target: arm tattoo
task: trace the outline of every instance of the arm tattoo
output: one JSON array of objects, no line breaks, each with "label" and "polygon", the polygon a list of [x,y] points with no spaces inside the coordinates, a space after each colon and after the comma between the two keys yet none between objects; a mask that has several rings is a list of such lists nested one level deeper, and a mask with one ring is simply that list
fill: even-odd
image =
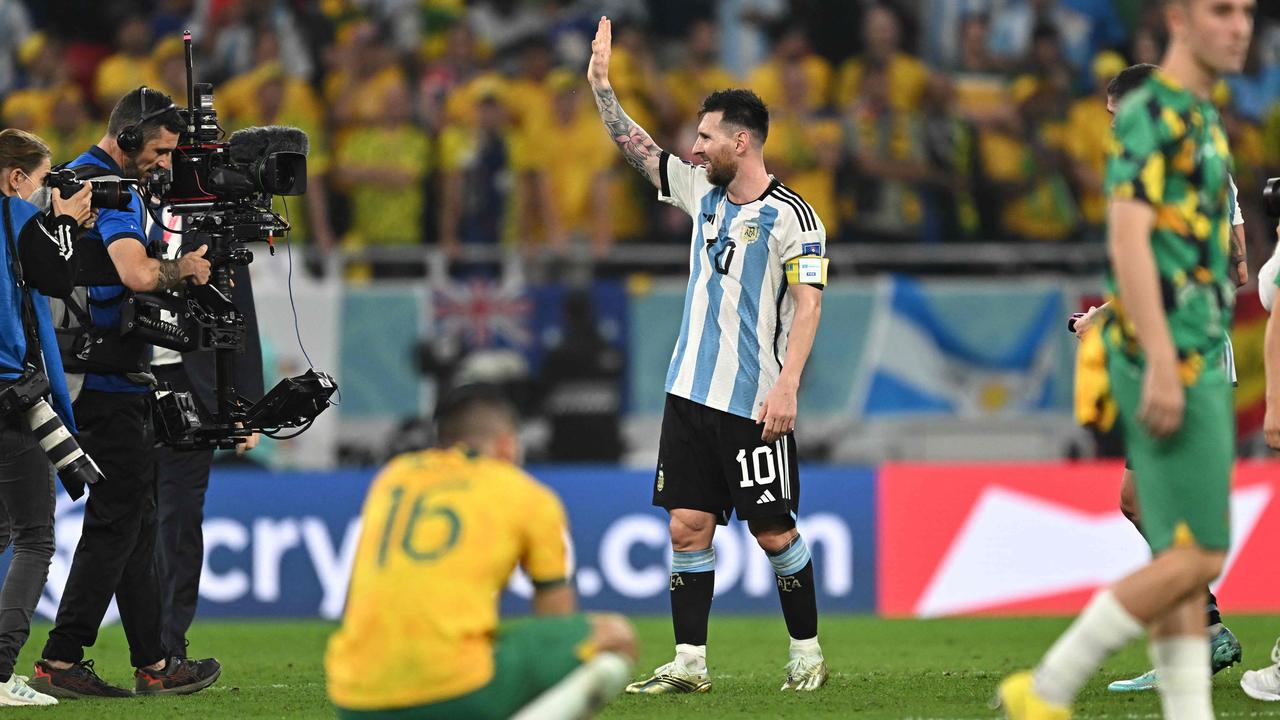
[{"label": "arm tattoo", "polygon": [[612,88],[594,88],[594,98],[602,119],[612,138],[619,147],[628,163],[651,180],[656,179],[652,169],[645,165],[650,158],[657,158],[662,151],[643,128],[630,118],[621,107]]},{"label": "arm tattoo", "polygon": [[161,259],[158,264],[156,290],[167,290],[172,289],[178,286],[182,279],[178,260]]}]

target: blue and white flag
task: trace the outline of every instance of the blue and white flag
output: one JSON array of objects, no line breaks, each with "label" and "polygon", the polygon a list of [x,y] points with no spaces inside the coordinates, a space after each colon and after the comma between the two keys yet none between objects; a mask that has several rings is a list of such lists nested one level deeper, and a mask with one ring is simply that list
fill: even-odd
[{"label": "blue and white flag", "polygon": [[[863,380],[861,415],[868,418],[919,415],[945,415],[973,417],[1019,414],[1054,409],[1054,352],[1058,344],[1054,332],[1061,332],[1062,294],[1058,289],[1018,295],[1022,307],[1012,308],[995,302],[985,309],[1011,321],[997,324],[999,332],[991,333],[991,322],[968,322],[952,308],[939,307],[946,297],[910,278],[896,277],[886,281],[873,321],[868,353],[867,373]],[[981,328],[980,338],[965,334],[971,328]]]}]

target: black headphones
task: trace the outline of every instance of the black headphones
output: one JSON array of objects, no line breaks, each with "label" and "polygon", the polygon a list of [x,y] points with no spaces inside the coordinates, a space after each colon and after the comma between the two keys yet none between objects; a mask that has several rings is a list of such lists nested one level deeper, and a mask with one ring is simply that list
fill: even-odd
[{"label": "black headphones", "polygon": [[176,105],[170,102],[163,108],[148,113],[146,109],[147,103],[147,94],[152,91],[145,85],[139,88],[141,92],[141,116],[139,120],[126,126],[120,130],[116,137],[118,147],[123,151],[130,154],[139,151],[144,145],[142,126],[150,120],[176,109]]}]

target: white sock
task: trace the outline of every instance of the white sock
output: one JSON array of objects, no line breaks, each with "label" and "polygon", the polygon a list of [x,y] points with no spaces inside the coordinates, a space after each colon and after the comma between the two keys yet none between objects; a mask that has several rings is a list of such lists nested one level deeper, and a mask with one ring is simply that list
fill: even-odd
[{"label": "white sock", "polygon": [[633,669],[631,663],[623,655],[607,652],[598,654],[591,660],[576,669],[555,685],[545,691],[513,715],[511,720],[557,720],[583,718],[588,717],[620,692],[630,677]]},{"label": "white sock", "polygon": [[822,657],[822,652],[816,636],[812,638],[804,640],[790,639],[790,657],[793,659],[799,656],[813,656]]},{"label": "white sock", "polygon": [[707,671],[706,658],[706,645],[676,644],[676,659],[687,669],[696,673],[704,673]]},{"label": "white sock", "polygon": [[1159,678],[1158,690],[1160,695],[1165,720],[1213,720],[1211,690],[1210,647],[1199,634],[1192,636],[1170,637],[1152,641],[1149,646],[1149,654]]},{"label": "white sock", "polygon": [[1109,655],[1123,647],[1143,632],[1143,626],[1116,599],[1108,588],[1096,594],[1075,621],[1047,652],[1034,674],[1035,689],[1045,701],[1062,706],[1069,706],[1083,685]]}]

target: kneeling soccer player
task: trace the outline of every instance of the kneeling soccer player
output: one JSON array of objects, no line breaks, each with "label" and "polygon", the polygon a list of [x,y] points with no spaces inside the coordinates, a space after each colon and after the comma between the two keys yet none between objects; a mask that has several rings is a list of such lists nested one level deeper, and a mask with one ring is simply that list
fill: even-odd
[{"label": "kneeling soccer player", "polygon": [[[328,690],[341,718],[443,719],[448,718],[577,718],[587,715],[622,690],[635,660],[634,630],[622,616],[574,613],[576,599],[571,584],[569,536],[563,507],[554,493],[517,468],[520,452],[514,409],[494,389],[475,386],[456,391],[438,407],[440,448],[396,457],[374,480],[362,511],[363,524],[342,625],[330,640],[325,660]],[[534,582],[533,619],[499,624],[498,596],[518,562]]]}]

